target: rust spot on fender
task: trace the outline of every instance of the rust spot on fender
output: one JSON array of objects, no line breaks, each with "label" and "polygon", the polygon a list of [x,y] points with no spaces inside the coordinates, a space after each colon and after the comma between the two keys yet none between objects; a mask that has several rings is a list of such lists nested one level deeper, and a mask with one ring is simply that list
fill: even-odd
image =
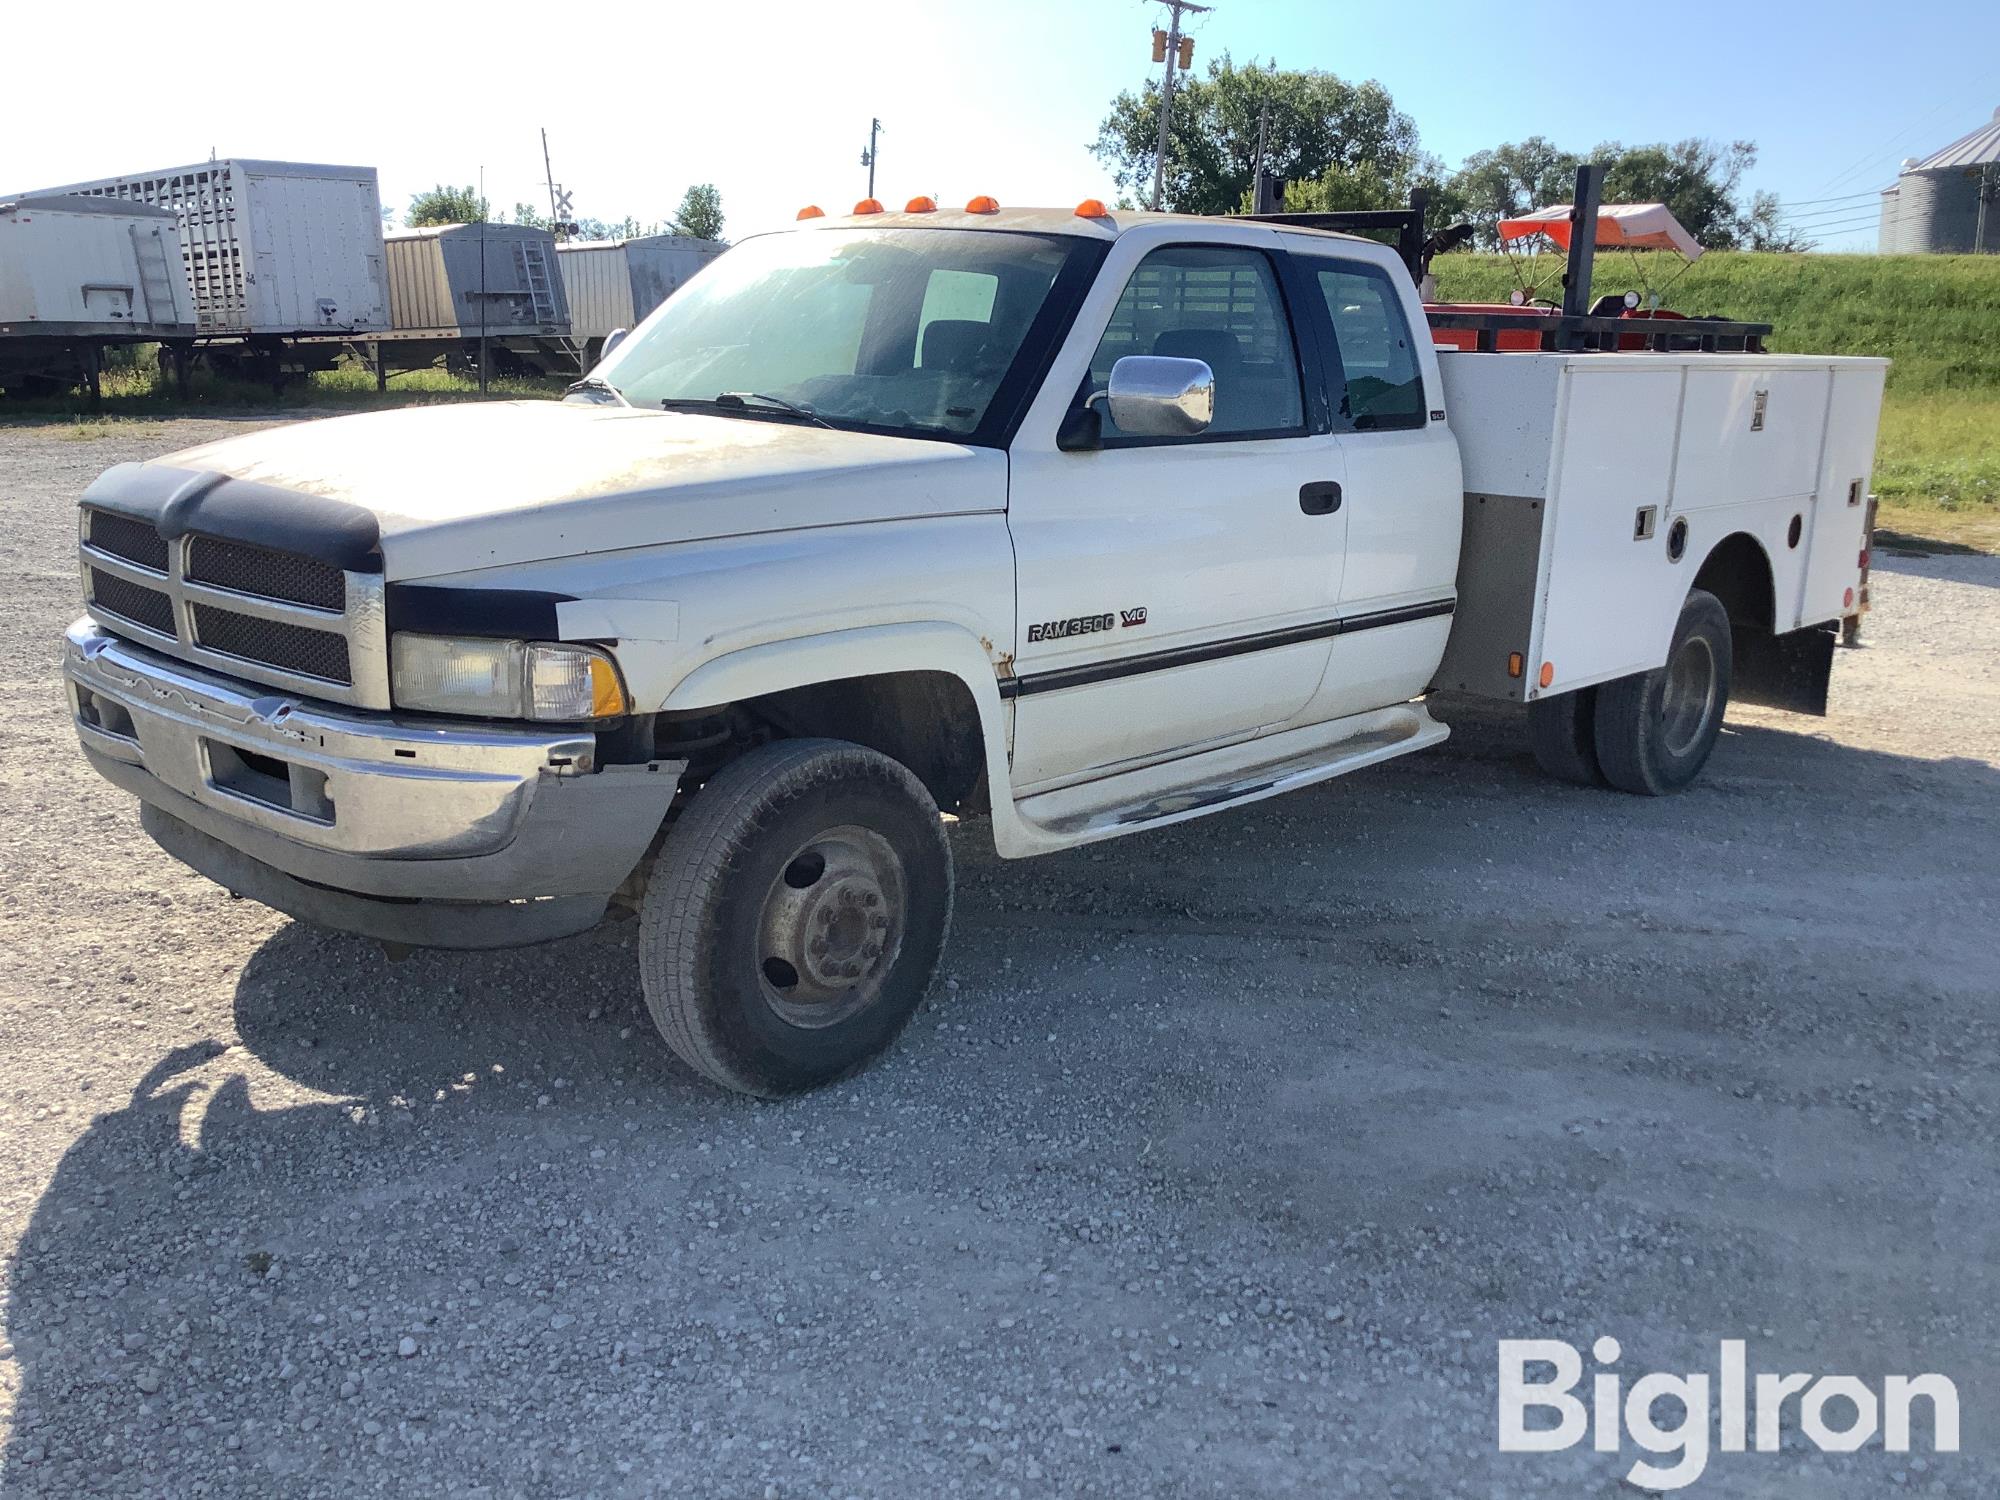
[{"label": "rust spot on fender", "polygon": [[1014,677],[1014,655],[1010,652],[998,652],[989,636],[980,638],[982,647],[994,662],[997,677],[1003,680]]}]

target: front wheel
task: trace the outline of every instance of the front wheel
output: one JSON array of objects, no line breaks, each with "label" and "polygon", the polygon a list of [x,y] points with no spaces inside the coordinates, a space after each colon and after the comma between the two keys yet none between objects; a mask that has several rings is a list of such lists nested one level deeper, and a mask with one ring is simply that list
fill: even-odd
[{"label": "front wheel", "polygon": [[852,1073],[889,1045],[914,1013],[935,976],[949,926],[954,889],[950,851],[934,801],[911,771],[875,751],[839,740],[805,739],[769,743],[727,765],[702,787],[670,831],[648,881],[641,914],[641,981],[650,1012],[670,1047],[698,1072],[727,1088],[764,1097],[792,1094]]},{"label": "front wheel", "polygon": [[1695,588],[1684,602],[1664,666],[1599,686],[1593,733],[1599,768],[1612,787],[1639,795],[1661,795],[1685,789],[1703,768],[1720,733],[1731,687],[1732,631],[1726,611],[1716,596]]}]

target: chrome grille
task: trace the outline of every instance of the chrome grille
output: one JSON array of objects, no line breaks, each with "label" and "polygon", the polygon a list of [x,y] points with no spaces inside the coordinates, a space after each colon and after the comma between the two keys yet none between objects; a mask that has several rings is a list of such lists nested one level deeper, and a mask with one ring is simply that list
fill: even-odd
[{"label": "chrome grille", "polygon": [[107,630],[130,632],[141,644],[234,676],[295,691],[305,696],[367,708],[390,708],[384,580],[380,574],[345,571],[313,558],[203,534],[164,540],[147,522],[91,507],[84,508],[80,549],[86,596]]},{"label": "chrome grille", "polygon": [[197,534],[189,538],[187,578],[237,592],[304,605],[337,612],[345,608],[345,584],[343,572],[319,560]]},{"label": "chrome grille", "polygon": [[166,593],[93,568],[87,570],[90,602],[104,612],[168,637],[175,635],[172,601]]}]

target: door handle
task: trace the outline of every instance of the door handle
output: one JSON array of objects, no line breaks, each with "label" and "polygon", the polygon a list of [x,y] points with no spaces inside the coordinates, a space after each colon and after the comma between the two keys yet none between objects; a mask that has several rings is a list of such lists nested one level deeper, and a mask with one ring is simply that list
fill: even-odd
[{"label": "door handle", "polygon": [[1299,501],[1302,512],[1308,515],[1327,515],[1338,511],[1343,500],[1342,487],[1338,482],[1326,481],[1308,483],[1302,486],[1299,492]]}]

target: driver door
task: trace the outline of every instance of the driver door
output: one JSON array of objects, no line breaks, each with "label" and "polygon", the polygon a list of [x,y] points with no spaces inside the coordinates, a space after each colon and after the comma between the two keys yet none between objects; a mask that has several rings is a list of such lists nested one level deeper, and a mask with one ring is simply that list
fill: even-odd
[{"label": "driver door", "polygon": [[[1102,392],[1117,357],[1143,353],[1203,359],[1215,374],[1215,419],[1193,439],[1121,435],[1104,413],[1101,448],[1067,453],[1048,443],[1018,444],[1012,456],[1009,520],[1017,555],[1014,772],[1016,792],[1089,779],[1256,735],[1293,719],[1315,694],[1328,658],[1345,542],[1342,453],[1319,401],[1309,400],[1300,343],[1309,336],[1305,309],[1292,306],[1279,256],[1258,246],[1214,237],[1136,251],[1113,306],[1084,309],[1071,338],[1092,341],[1088,389]],[[1122,241],[1099,281],[1114,286]]]}]

